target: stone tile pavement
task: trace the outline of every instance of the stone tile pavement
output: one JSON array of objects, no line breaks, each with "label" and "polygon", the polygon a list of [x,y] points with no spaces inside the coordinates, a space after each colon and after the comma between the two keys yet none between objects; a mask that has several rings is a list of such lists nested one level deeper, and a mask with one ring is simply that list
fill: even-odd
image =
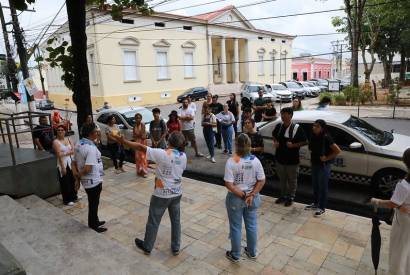
[{"label": "stone tile pavement", "polygon": [[[182,248],[180,256],[172,256],[170,249],[170,223],[168,214],[164,215],[154,249],[149,257],[138,252],[137,254],[145,260],[154,262],[163,266],[169,273],[176,274],[343,274],[374,274],[370,249],[371,220],[361,217],[330,210],[321,218],[312,217],[312,213],[303,209],[304,205],[296,203],[290,208],[274,205],[274,198],[263,196],[258,221],[258,249],[259,255],[256,260],[248,260],[244,254],[240,262],[235,264],[225,258],[225,251],[231,247],[228,237],[228,223],[224,200],[227,191],[224,187],[184,178],[183,183],[184,192],[181,204],[182,230]],[[99,213],[100,218],[107,221],[108,230],[104,235],[123,245],[137,251],[134,245],[134,237],[143,238],[151,193],[153,189],[153,173],[147,179],[135,177],[134,166],[126,165],[127,172],[119,175],[114,174],[113,168],[106,170]],[[47,200],[83,223],[87,224],[87,201],[84,191],[80,191],[84,198],[73,207],[63,206],[59,196],[53,197]],[[388,264],[388,251],[390,227],[384,224],[380,226],[382,238],[381,260],[378,274],[387,274]]]}]

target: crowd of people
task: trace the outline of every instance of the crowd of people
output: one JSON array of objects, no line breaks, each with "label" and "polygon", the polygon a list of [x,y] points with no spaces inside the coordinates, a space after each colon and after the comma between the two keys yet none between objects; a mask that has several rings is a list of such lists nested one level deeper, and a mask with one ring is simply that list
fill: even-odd
[{"label": "crowd of people", "polygon": [[[209,160],[215,164],[215,148],[222,150],[223,140],[223,153],[229,155],[225,165],[224,179],[227,192],[225,203],[229,224],[231,247],[226,253],[226,257],[233,262],[238,262],[241,254],[242,220],[245,224],[247,246],[244,251],[247,257],[253,259],[257,258],[257,210],[261,204],[260,191],[265,183],[265,174],[262,164],[264,148],[264,140],[255,127],[256,122],[277,120],[277,113],[273,103],[263,99],[263,93],[259,93],[259,98],[252,103],[242,99],[241,106],[233,93],[225,104],[219,103],[217,95],[208,94],[206,101],[202,105],[200,126],[209,152]],[[167,123],[162,119],[158,107],[152,110],[154,119],[149,124],[151,145],[148,147],[147,136],[141,113],[136,113],[132,140],[125,139],[115,121],[115,117],[109,117],[107,130],[103,134],[107,135],[107,145],[116,173],[124,173],[124,146],[133,149],[135,153],[136,172],[138,176],[146,177],[148,173],[148,161],[155,163],[155,175],[154,190],[151,197],[144,239],[135,238],[135,245],[147,255],[152,251],[163,214],[167,208],[171,219],[171,250],[174,255],[180,254],[181,237],[180,204],[182,193],[182,175],[187,165],[186,146],[190,144],[198,158],[204,155],[199,152],[195,134],[197,105],[188,97],[183,100],[180,109],[171,111]],[[309,136],[303,128],[292,120],[294,112],[303,110],[300,99],[296,98],[290,107],[280,109],[280,122],[276,124],[272,132],[272,139],[275,150],[276,170],[279,179],[280,195],[274,203],[290,207],[295,199],[299,169],[299,151],[302,146],[308,146],[311,156],[311,177],[313,193],[312,203],[304,208],[308,211],[313,210],[316,217],[325,214],[327,203],[328,185],[333,161],[341,151],[327,130],[326,121],[319,119],[314,122]],[[89,227],[100,233],[108,230],[98,216],[98,208],[104,174],[99,146],[102,133],[89,116],[81,129],[81,139],[73,146],[70,140],[65,137],[65,125],[58,125],[55,140],[47,128],[47,117],[41,118],[35,136],[35,142],[40,150],[52,151],[57,156],[57,170],[64,204],[73,205],[79,198],[77,193],[81,183],[87,193],[89,209],[88,222]],[[371,203],[381,207],[396,208],[391,237],[390,267],[399,274],[406,274],[410,269],[410,253],[403,241],[409,239],[407,231],[410,227],[410,175],[396,186],[393,196],[390,200],[371,199]],[[410,149],[406,149],[403,158],[405,164],[410,170]],[[323,99],[318,108],[325,110],[330,102]]]}]

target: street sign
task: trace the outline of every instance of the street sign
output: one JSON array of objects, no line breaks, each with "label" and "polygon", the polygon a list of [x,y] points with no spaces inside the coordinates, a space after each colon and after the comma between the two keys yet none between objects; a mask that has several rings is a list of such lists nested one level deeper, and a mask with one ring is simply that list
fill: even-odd
[{"label": "street sign", "polygon": [[32,96],[38,92],[38,90],[33,80],[31,79],[33,78],[28,78],[24,80],[24,85],[29,95]]},{"label": "street sign", "polygon": [[328,90],[334,92],[339,92],[340,90],[340,82],[336,80],[328,80]]}]

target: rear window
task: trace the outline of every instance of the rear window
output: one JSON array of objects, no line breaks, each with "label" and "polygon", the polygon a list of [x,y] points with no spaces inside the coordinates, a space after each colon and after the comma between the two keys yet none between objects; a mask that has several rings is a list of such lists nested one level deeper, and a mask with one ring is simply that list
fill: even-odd
[{"label": "rear window", "polygon": [[248,86],[248,91],[251,93],[257,93],[260,89],[264,89],[263,88],[262,86]]}]

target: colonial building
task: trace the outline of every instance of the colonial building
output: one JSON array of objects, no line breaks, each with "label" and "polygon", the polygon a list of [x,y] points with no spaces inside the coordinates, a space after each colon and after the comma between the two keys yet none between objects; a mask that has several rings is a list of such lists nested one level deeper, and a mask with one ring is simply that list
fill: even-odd
[{"label": "colonial building", "polygon": [[[265,83],[284,81],[291,78],[291,61],[293,36],[256,28],[233,6],[228,6],[222,9],[197,16],[189,17],[165,13],[155,13],[149,16],[144,16],[133,11],[126,11],[122,21],[113,21],[109,13],[91,7],[87,13],[88,60],[93,109],[99,107],[106,101],[115,106],[162,104],[176,102],[176,97],[188,88],[200,86],[206,87],[213,93],[238,92],[242,83],[247,81]],[[63,105],[67,98],[71,99],[71,94],[60,80],[61,72],[59,68],[48,68],[46,77],[48,82],[49,96],[58,105]],[[56,37],[58,42],[71,40],[66,23],[51,37]]]},{"label": "colonial building", "polygon": [[327,59],[310,56],[305,56],[301,57],[297,57],[292,59],[291,69],[292,71],[292,79],[302,81],[318,78],[326,79],[331,78],[332,66],[332,61]]}]

